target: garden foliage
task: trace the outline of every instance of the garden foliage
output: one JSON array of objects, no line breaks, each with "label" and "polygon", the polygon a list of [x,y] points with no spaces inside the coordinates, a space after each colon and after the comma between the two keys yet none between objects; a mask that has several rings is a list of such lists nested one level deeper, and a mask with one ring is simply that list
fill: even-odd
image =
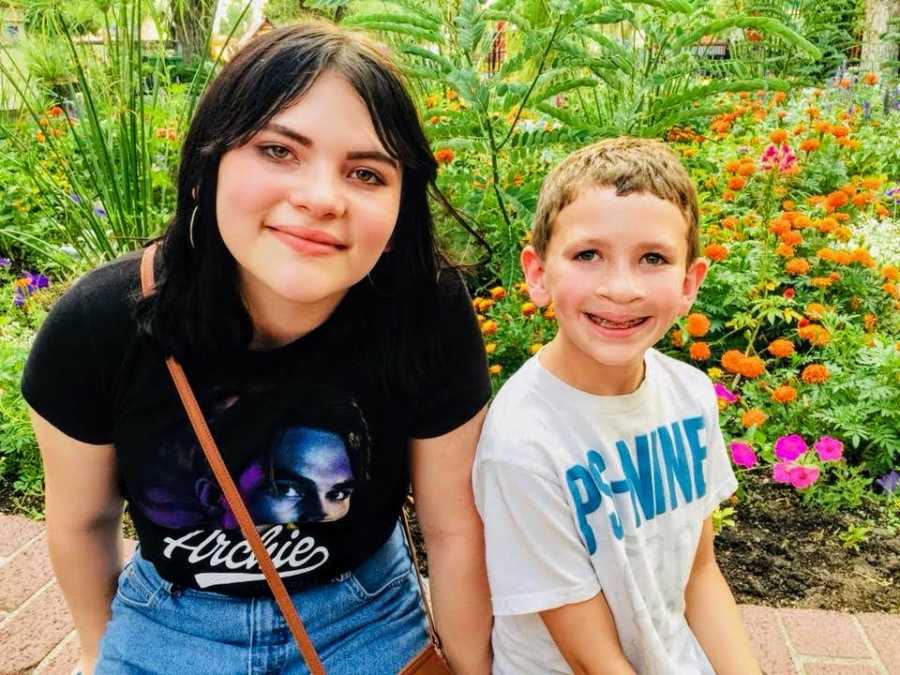
[{"label": "garden foliage", "polygon": [[[592,140],[621,134],[665,138],[682,158],[699,188],[703,248],[712,268],[694,309],[659,346],[664,352],[704,369],[718,386],[723,425],[738,472],[761,471],[802,491],[807,501],[828,508],[847,508],[878,497],[896,502],[900,463],[900,334],[898,275],[900,260],[900,123],[896,81],[874,73],[856,73],[843,67],[849,23],[827,24],[810,3],[744,2],[738,5],[690,0],[552,0],[517,0],[432,2],[319,0],[305,4],[314,13],[372,33],[391,45],[414,91],[440,167],[439,188],[488,242],[493,252],[472,283],[494,383],[498,385],[556,333],[553,308],[531,304],[518,267],[544,174],[566,153]],[[87,47],[63,27],[70,62],[68,92],[42,85],[18,73],[25,106],[21,116],[0,126],[0,175],[8,196],[0,206],[0,256],[4,256],[0,292],[8,299],[0,312],[0,478],[24,493],[40,487],[39,463],[17,384],[31,337],[50,299],[42,272],[65,277],[133,248],[161,230],[173,211],[173,177],[180,139],[198,93],[216,64],[201,66],[192,81],[179,82],[168,53],[134,39],[139,13],[131,0],[117,0],[101,15],[110,38],[104,47]],[[439,224],[454,257],[472,263],[484,255],[476,240],[449,219]],[[843,16],[848,3],[832,0],[821,11]],[[731,59],[710,58],[714,44],[726,44]]]}]

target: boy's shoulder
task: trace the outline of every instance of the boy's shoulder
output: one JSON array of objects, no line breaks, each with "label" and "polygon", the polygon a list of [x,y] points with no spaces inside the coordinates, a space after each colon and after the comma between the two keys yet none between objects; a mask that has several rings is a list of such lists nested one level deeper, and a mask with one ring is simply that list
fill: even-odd
[{"label": "boy's shoulder", "polygon": [[656,373],[655,386],[666,389],[670,396],[683,400],[699,400],[703,405],[715,407],[716,394],[712,380],[706,373],[690,364],[664,354],[654,349],[649,349],[646,356],[649,369],[653,368]]},{"label": "boy's shoulder", "polygon": [[535,355],[523,364],[502,386],[490,405],[481,436],[478,449],[479,460],[495,459],[510,460],[508,448],[517,448],[517,460],[527,461],[526,448],[534,448],[540,439],[545,439],[560,422],[565,409],[556,398],[553,392],[547,388],[543,369]]}]

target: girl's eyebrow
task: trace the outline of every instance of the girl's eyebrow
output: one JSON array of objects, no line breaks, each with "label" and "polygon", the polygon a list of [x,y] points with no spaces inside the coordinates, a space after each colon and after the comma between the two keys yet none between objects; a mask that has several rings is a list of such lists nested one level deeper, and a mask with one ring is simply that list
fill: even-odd
[{"label": "girl's eyebrow", "polygon": [[[399,172],[399,162],[385,153],[378,150],[368,150],[366,151],[355,151],[347,154],[347,158],[351,160],[358,160],[363,159],[377,161],[388,165]],[[276,132],[293,140],[302,146],[307,147],[312,147],[313,143],[312,139],[286,126],[276,123],[269,123],[264,129]]]}]

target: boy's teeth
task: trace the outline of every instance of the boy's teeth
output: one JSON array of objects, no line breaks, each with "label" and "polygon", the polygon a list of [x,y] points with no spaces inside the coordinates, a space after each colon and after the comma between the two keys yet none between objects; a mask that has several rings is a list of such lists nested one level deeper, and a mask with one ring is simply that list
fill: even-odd
[{"label": "boy's teeth", "polygon": [[606,327],[623,329],[624,328],[629,328],[640,324],[644,321],[644,317],[622,322],[614,322],[595,315],[589,315],[593,321],[599,325]]}]

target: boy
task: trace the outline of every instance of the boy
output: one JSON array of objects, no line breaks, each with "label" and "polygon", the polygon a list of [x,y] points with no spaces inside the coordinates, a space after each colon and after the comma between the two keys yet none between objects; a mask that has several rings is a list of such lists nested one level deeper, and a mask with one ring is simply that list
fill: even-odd
[{"label": "boy", "polygon": [[698,209],[691,179],[672,152],[661,142],[625,138],[602,141],[572,154],[550,173],[541,190],[531,241],[520,256],[532,301],[541,306],[553,302],[559,334],[505,383],[491,407],[478,448],[473,477],[476,501],[485,525],[487,561],[495,616],[493,639],[495,674],[600,673],[682,674],[759,673],[734,600],[714,560],[711,512],[737,488],[719,428],[715,391],[704,373],[651,349],[678,317],[689,310],[708,268],[698,254]]}]

